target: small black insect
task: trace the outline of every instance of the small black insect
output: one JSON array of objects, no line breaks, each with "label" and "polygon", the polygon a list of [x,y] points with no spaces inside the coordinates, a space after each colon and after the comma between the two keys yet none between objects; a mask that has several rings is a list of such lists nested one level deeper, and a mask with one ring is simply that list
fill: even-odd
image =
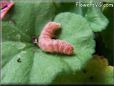
[{"label": "small black insect", "polygon": [[35,36],[32,37],[32,41],[36,46],[38,42],[38,40],[36,36]]},{"label": "small black insect", "polygon": [[21,60],[20,57],[19,59],[18,57],[17,62],[19,62],[20,64]]}]

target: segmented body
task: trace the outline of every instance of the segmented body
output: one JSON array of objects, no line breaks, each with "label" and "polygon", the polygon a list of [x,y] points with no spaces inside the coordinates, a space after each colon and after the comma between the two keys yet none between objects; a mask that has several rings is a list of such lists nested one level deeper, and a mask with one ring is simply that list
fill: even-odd
[{"label": "segmented body", "polygon": [[70,55],[74,54],[73,53],[73,46],[65,41],[61,40],[52,39],[54,35],[54,32],[60,28],[62,26],[58,23],[54,22],[48,22],[44,27],[42,32],[41,33],[39,37],[38,44],[38,45],[43,51],[53,53],[60,53]]}]

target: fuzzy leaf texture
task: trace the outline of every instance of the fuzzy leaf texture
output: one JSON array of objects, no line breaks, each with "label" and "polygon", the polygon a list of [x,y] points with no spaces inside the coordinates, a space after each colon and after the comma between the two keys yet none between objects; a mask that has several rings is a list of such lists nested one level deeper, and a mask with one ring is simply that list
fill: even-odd
[{"label": "fuzzy leaf texture", "polygon": [[[55,79],[60,79],[64,82],[63,83],[67,83],[68,80],[69,84],[73,82],[80,83],[80,81],[85,82],[87,81],[86,78],[82,78],[79,74],[80,79],[79,81],[76,77],[71,80],[62,79],[61,76],[59,78],[58,76],[62,74],[62,76],[67,74],[78,74],[77,72],[81,70],[88,61],[92,58],[92,54],[93,54],[95,50],[95,46],[94,35],[92,28],[90,25],[95,20],[89,21],[85,18],[85,17],[75,13],[74,9],[74,13],[68,12],[58,12],[59,7],[61,7],[61,4],[59,3],[52,2],[52,0],[48,0],[48,2],[42,2],[42,0],[38,0],[39,1],[35,2],[36,0],[33,0],[29,2],[20,2],[23,0],[19,1],[15,0],[15,6],[12,8],[10,10],[3,20],[2,23],[2,66],[1,70],[2,72],[2,76],[1,83],[4,84],[46,84],[57,83],[61,83],[61,82]],[[55,22],[61,23],[62,26],[60,30],[56,33],[58,39],[66,40],[74,46],[74,53],[76,53],[72,56],[63,55],[59,54],[51,54],[43,52],[39,47],[35,46],[32,42],[32,36],[39,36],[42,29],[46,23],[51,20],[52,21],[57,21]],[[97,24],[100,30],[95,30],[97,31],[101,31],[101,25]],[[105,80],[104,82],[106,83],[109,81]],[[103,15],[100,11],[98,12]],[[95,71],[96,75],[98,74]],[[107,72],[104,74],[108,74]],[[70,76],[66,77],[69,78]]]}]

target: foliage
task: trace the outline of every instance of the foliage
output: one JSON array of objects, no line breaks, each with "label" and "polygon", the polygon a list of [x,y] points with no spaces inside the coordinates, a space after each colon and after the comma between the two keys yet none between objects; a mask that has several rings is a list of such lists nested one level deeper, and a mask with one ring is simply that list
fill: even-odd
[{"label": "foliage", "polygon": [[[101,31],[106,28],[107,24],[108,24],[108,20],[102,13],[100,9],[101,8],[79,8],[78,6],[76,9],[74,3],[70,3],[71,8],[67,10],[64,6],[61,5],[66,5],[66,6],[70,4],[64,3],[58,3],[51,0],[48,0],[48,2],[44,2],[40,0],[36,3],[35,4],[35,0],[30,1],[33,3],[22,2],[15,0],[15,6],[11,9],[2,22],[2,40],[3,38],[2,47],[2,78],[1,83],[4,84],[46,84],[57,83],[61,83],[61,81],[57,81],[62,79],[62,83],[70,83],[74,82],[79,83],[86,82],[97,82],[112,83],[110,75],[112,72],[112,67],[102,66],[106,69],[106,73],[104,69],[103,68],[102,76],[103,76],[105,80],[100,81],[100,77],[99,76],[95,79],[92,81],[86,77],[90,74],[92,74],[92,69],[94,65],[93,64],[97,65],[95,70],[98,71],[97,66],[100,70],[99,65],[103,66],[102,65],[102,64],[93,63],[93,62],[88,63],[88,62],[92,57],[92,55],[95,51],[95,47],[94,32],[98,32]],[[32,38],[33,36],[37,36],[38,37],[44,25],[45,25],[49,20],[54,21],[61,23],[62,26],[61,30],[57,32],[57,38],[60,39],[65,40],[69,42],[74,45],[75,51],[74,50],[74,55],[70,56],[58,54],[52,54],[43,52],[39,47],[35,46],[32,42]],[[85,66],[87,64],[92,64],[90,68],[89,69],[87,65],[87,70],[91,71],[83,77],[81,76],[83,75],[81,71]],[[95,76],[96,75],[101,73],[95,72]],[[72,74],[76,74],[76,77],[74,76]],[[66,75],[66,74],[71,74],[67,76]],[[110,71],[107,70],[111,70],[110,74]],[[61,77],[64,76],[63,78]]]}]

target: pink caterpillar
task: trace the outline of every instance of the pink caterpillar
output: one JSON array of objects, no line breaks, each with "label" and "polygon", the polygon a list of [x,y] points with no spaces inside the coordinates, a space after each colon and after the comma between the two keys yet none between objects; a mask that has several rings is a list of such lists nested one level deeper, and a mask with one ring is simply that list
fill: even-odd
[{"label": "pink caterpillar", "polygon": [[68,55],[72,55],[73,53],[73,46],[68,43],[67,42],[62,40],[58,40],[52,39],[54,35],[54,32],[60,28],[62,26],[58,23],[54,22],[48,22],[44,27],[42,32],[41,33],[39,37],[38,44],[37,42],[38,45],[43,51],[53,53],[59,53]]},{"label": "pink caterpillar", "polygon": [[2,9],[0,11],[0,20],[4,18],[4,17],[10,9],[14,4],[14,2],[12,1],[8,2],[4,0],[0,2],[0,5]]}]

